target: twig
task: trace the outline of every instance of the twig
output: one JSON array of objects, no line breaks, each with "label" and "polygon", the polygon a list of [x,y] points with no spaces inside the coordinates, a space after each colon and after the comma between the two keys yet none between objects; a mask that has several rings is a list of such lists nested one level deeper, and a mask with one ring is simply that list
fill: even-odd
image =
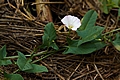
[{"label": "twig", "polygon": [[9,4],[7,3],[3,4],[0,4],[0,8]]},{"label": "twig", "polygon": [[101,75],[96,65],[94,64],[95,69],[102,80],[104,80],[103,76]]},{"label": "twig", "polygon": [[64,2],[40,2],[38,3],[33,3],[30,5],[34,5],[45,4],[64,4]]},{"label": "twig", "polygon": [[13,41],[18,45],[23,48],[29,53],[31,54],[32,50],[31,50],[28,48],[24,46],[17,41],[12,37],[10,36],[9,38]]},{"label": "twig", "polygon": [[[11,19],[23,20],[28,21],[28,19],[26,18],[14,17],[6,15],[2,17],[5,18],[3,17]],[[31,21],[36,22],[34,23],[44,26],[46,25],[37,21],[31,20]]]},{"label": "twig", "polygon": [[8,1],[9,6],[10,6],[15,9],[19,11],[18,12],[29,20],[31,20],[31,18],[30,18],[25,14],[18,9],[9,2],[9,0]]},{"label": "twig", "polygon": [[[97,70],[92,70],[94,71],[91,71],[85,74],[79,75],[81,76],[76,77],[73,79],[71,80],[77,80],[84,76],[95,72]],[[101,70],[103,68],[98,69]]]},{"label": "twig", "polygon": [[59,74],[52,68],[44,62],[42,60],[41,63],[45,65],[45,66],[54,72],[61,80],[65,80],[65,78]]},{"label": "twig", "polygon": [[76,71],[78,69],[85,58],[83,58],[81,62],[80,62],[76,68],[67,79],[67,80],[71,80],[70,79]]}]

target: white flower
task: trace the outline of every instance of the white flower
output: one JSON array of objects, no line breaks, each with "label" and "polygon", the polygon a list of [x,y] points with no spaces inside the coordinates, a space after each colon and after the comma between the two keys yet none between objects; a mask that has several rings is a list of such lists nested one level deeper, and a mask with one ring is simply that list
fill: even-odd
[{"label": "white flower", "polygon": [[77,27],[78,29],[81,25],[80,19],[77,18],[77,17],[69,15],[66,16],[61,20],[62,22],[68,29],[77,30]]}]

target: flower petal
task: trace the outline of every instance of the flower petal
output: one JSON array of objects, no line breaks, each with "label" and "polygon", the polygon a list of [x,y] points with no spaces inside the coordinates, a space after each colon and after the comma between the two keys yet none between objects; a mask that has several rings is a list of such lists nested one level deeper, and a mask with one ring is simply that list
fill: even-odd
[{"label": "flower petal", "polygon": [[77,17],[69,15],[66,16],[61,20],[64,25],[70,29],[74,30],[78,30],[76,29],[79,28],[81,24],[80,19],[77,18]]},{"label": "flower petal", "polygon": [[69,25],[69,16],[65,16],[61,21],[67,28]]},{"label": "flower petal", "polygon": [[80,19],[77,19],[77,17],[73,23],[73,26],[75,26],[71,29],[73,30],[77,30],[77,27],[78,29],[81,25]]}]

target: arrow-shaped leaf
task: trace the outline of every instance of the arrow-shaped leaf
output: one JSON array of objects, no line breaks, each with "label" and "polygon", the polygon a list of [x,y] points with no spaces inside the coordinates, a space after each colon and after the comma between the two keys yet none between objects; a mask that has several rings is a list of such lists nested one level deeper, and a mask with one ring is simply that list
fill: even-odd
[{"label": "arrow-shaped leaf", "polygon": [[48,72],[48,70],[45,66],[34,64],[32,64],[33,68],[29,70],[24,71],[30,73],[39,73],[44,72]]},{"label": "arrow-shaped leaf", "polygon": [[93,41],[86,43],[82,44],[79,46],[77,46],[78,42],[77,40],[71,40],[69,39],[67,40],[69,45],[65,51],[64,50],[64,54],[70,54],[68,53],[79,54],[88,54],[100,49],[104,47],[105,45],[106,47],[106,44],[102,42],[98,41]]},{"label": "arrow-shaped leaf", "polygon": [[4,45],[0,50],[0,66],[3,65],[7,65],[12,64],[11,60],[7,60],[3,58],[6,57],[7,54],[6,49],[6,45]]},{"label": "arrow-shaped leaf", "polygon": [[7,65],[12,64],[11,60],[0,60],[0,66],[3,65]]},{"label": "arrow-shaped leaf", "polygon": [[82,24],[78,30],[81,31],[89,28],[89,29],[93,27],[95,24],[97,18],[97,14],[96,11],[92,10],[88,11],[84,16],[81,24]]},{"label": "arrow-shaped leaf", "polygon": [[81,31],[77,32],[79,33],[77,34],[83,38],[80,40],[79,39],[78,46],[86,42],[91,41],[98,37],[102,32],[104,29],[104,28],[99,26],[95,26],[90,29],[88,29]]},{"label": "arrow-shaped leaf", "polygon": [[8,79],[6,80],[24,80],[22,76],[19,74],[10,74],[4,73],[4,77]]},{"label": "arrow-shaped leaf", "polygon": [[120,33],[117,33],[116,36],[116,38],[112,43],[117,50],[120,51]]},{"label": "arrow-shaped leaf", "polygon": [[53,23],[48,23],[45,27],[44,35],[42,36],[42,40],[43,42],[41,47],[44,48],[48,47],[52,47],[54,49],[58,50],[58,46],[56,44],[54,40],[56,39],[56,31],[54,27]]},{"label": "arrow-shaped leaf", "polygon": [[87,54],[91,53],[96,50],[96,46],[94,44],[90,43],[86,43],[79,46],[68,46],[68,47],[64,52],[64,54],[72,53],[75,54]]},{"label": "arrow-shaped leaf", "polygon": [[4,59],[4,56],[5,58],[7,54],[6,49],[6,45],[4,45],[0,50],[0,59]]},{"label": "arrow-shaped leaf", "polygon": [[17,60],[17,64],[21,71],[22,70],[23,71],[28,70],[33,68],[31,64],[30,65],[31,60],[29,59],[27,60],[24,54],[18,51],[18,56],[19,56]]}]

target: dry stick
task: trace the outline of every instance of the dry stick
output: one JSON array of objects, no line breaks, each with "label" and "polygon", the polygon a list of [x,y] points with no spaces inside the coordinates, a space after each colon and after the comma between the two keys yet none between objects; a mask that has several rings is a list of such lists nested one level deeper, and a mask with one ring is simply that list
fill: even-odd
[{"label": "dry stick", "polygon": [[[116,69],[118,70],[115,70],[111,73],[106,75],[105,77],[107,78],[111,76],[115,73],[119,72],[120,70],[120,69]],[[117,78],[116,80],[118,80]],[[119,80],[120,80],[120,79],[119,78]]]},{"label": "dry stick", "polygon": [[5,18],[3,17],[10,19],[11,20],[12,19],[23,20],[28,20],[23,18],[10,16],[9,15],[5,15],[1,17]]},{"label": "dry stick", "polygon": [[[0,22],[24,22],[22,21],[18,20],[20,21],[16,20],[6,19],[0,19]],[[0,26],[2,26],[1,23]],[[6,26],[8,26],[7,24]]]},{"label": "dry stick", "polygon": [[[28,19],[17,17],[9,16],[8,15],[4,16],[4,17],[12,19],[25,20],[27,21]],[[35,23],[40,25],[44,26],[46,25],[37,21],[34,21]]]},{"label": "dry stick", "polygon": [[[35,19],[33,19],[29,18],[29,17],[19,10],[18,11],[18,12],[29,20],[31,21]],[[18,9],[10,3],[9,2],[8,0],[9,7],[10,6],[15,9]],[[36,21],[34,22],[43,26],[45,26],[45,25],[39,22]]]},{"label": "dry stick", "polygon": [[70,7],[71,6],[69,2],[66,0],[63,1]]},{"label": "dry stick", "polygon": [[[44,21],[53,22],[52,13],[51,15],[50,7],[48,5],[42,4],[38,4],[40,5],[36,5],[36,10],[38,19],[41,19],[39,20]],[[36,0],[36,3],[40,3],[46,1],[44,0]],[[48,1],[50,0],[46,0]]]},{"label": "dry stick", "polygon": [[23,7],[23,9],[28,16],[32,19],[35,19],[35,17],[30,13],[26,10],[27,9]]},{"label": "dry stick", "polygon": [[7,3],[3,4],[0,4],[0,8],[9,4]]},{"label": "dry stick", "polygon": [[[107,18],[105,26],[105,29],[106,31],[109,23],[110,17],[110,14]],[[108,32],[107,30],[106,32]]]},{"label": "dry stick", "polygon": [[[86,75],[96,72],[96,70],[92,70],[94,71],[91,71],[85,74],[81,74],[83,75],[77,77],[71,80],[77,80]],[[98,69],[101,70],[103,68]]]},{"label": "dry stick", "polygon": [[9,38],[13,40],[12,41],[16,42],[16,44],[17,44],[23,48],[29,53],[31,54],[32,50],[31,50],[28,48],[22,45],[14,39],[12,39],[14,38],[10,36]]},{"label": "dry stick", "polygon": [[24,0],[21,0],[21,6],[24,6]]},{"label": "dry stick", "polygon": [[46,67],[47,65],[47,68],[51,69],[61,80],[65,80],[65,78],[59,74],[52,68],[44,62],[42,60],[41,63],[45,65]]},{"label": "dry stick", "polygon": [[34,5],[45,4],[64,4],[64,2],[40,2],[38,3],[33,3],[30,5]]},{"label": "dry stick", "polygon": [[37,21],[34,22],[40,25],[44,26],[46,25]]},{"label": "dry stick", "polygon": [[18,10],[19,14],[20,13],[29,20],[31,20],[31,18],[30,18],[22,12],[19,10],[14,6],[10,3],[8,1],[9,6],[10,6],[15,9]]},{"label": "dry stick", "polygon": [[103,76],[101,75],[96,65],[94,64],[95,69],[102,80],[104,80]]},{"label": "dry stick", "polygon": [[93,6],[91,2],[88,1],[90,0],[85,0],[85,1],[87,4],[91,9],[95,9],[96,8],[94,4]]},{"label": "dry stick", "polygon": [[70,79],[76,71],[78,69],[85,58],[85,56],[75,69],[67,79],[67,80],[71,80]]}]

